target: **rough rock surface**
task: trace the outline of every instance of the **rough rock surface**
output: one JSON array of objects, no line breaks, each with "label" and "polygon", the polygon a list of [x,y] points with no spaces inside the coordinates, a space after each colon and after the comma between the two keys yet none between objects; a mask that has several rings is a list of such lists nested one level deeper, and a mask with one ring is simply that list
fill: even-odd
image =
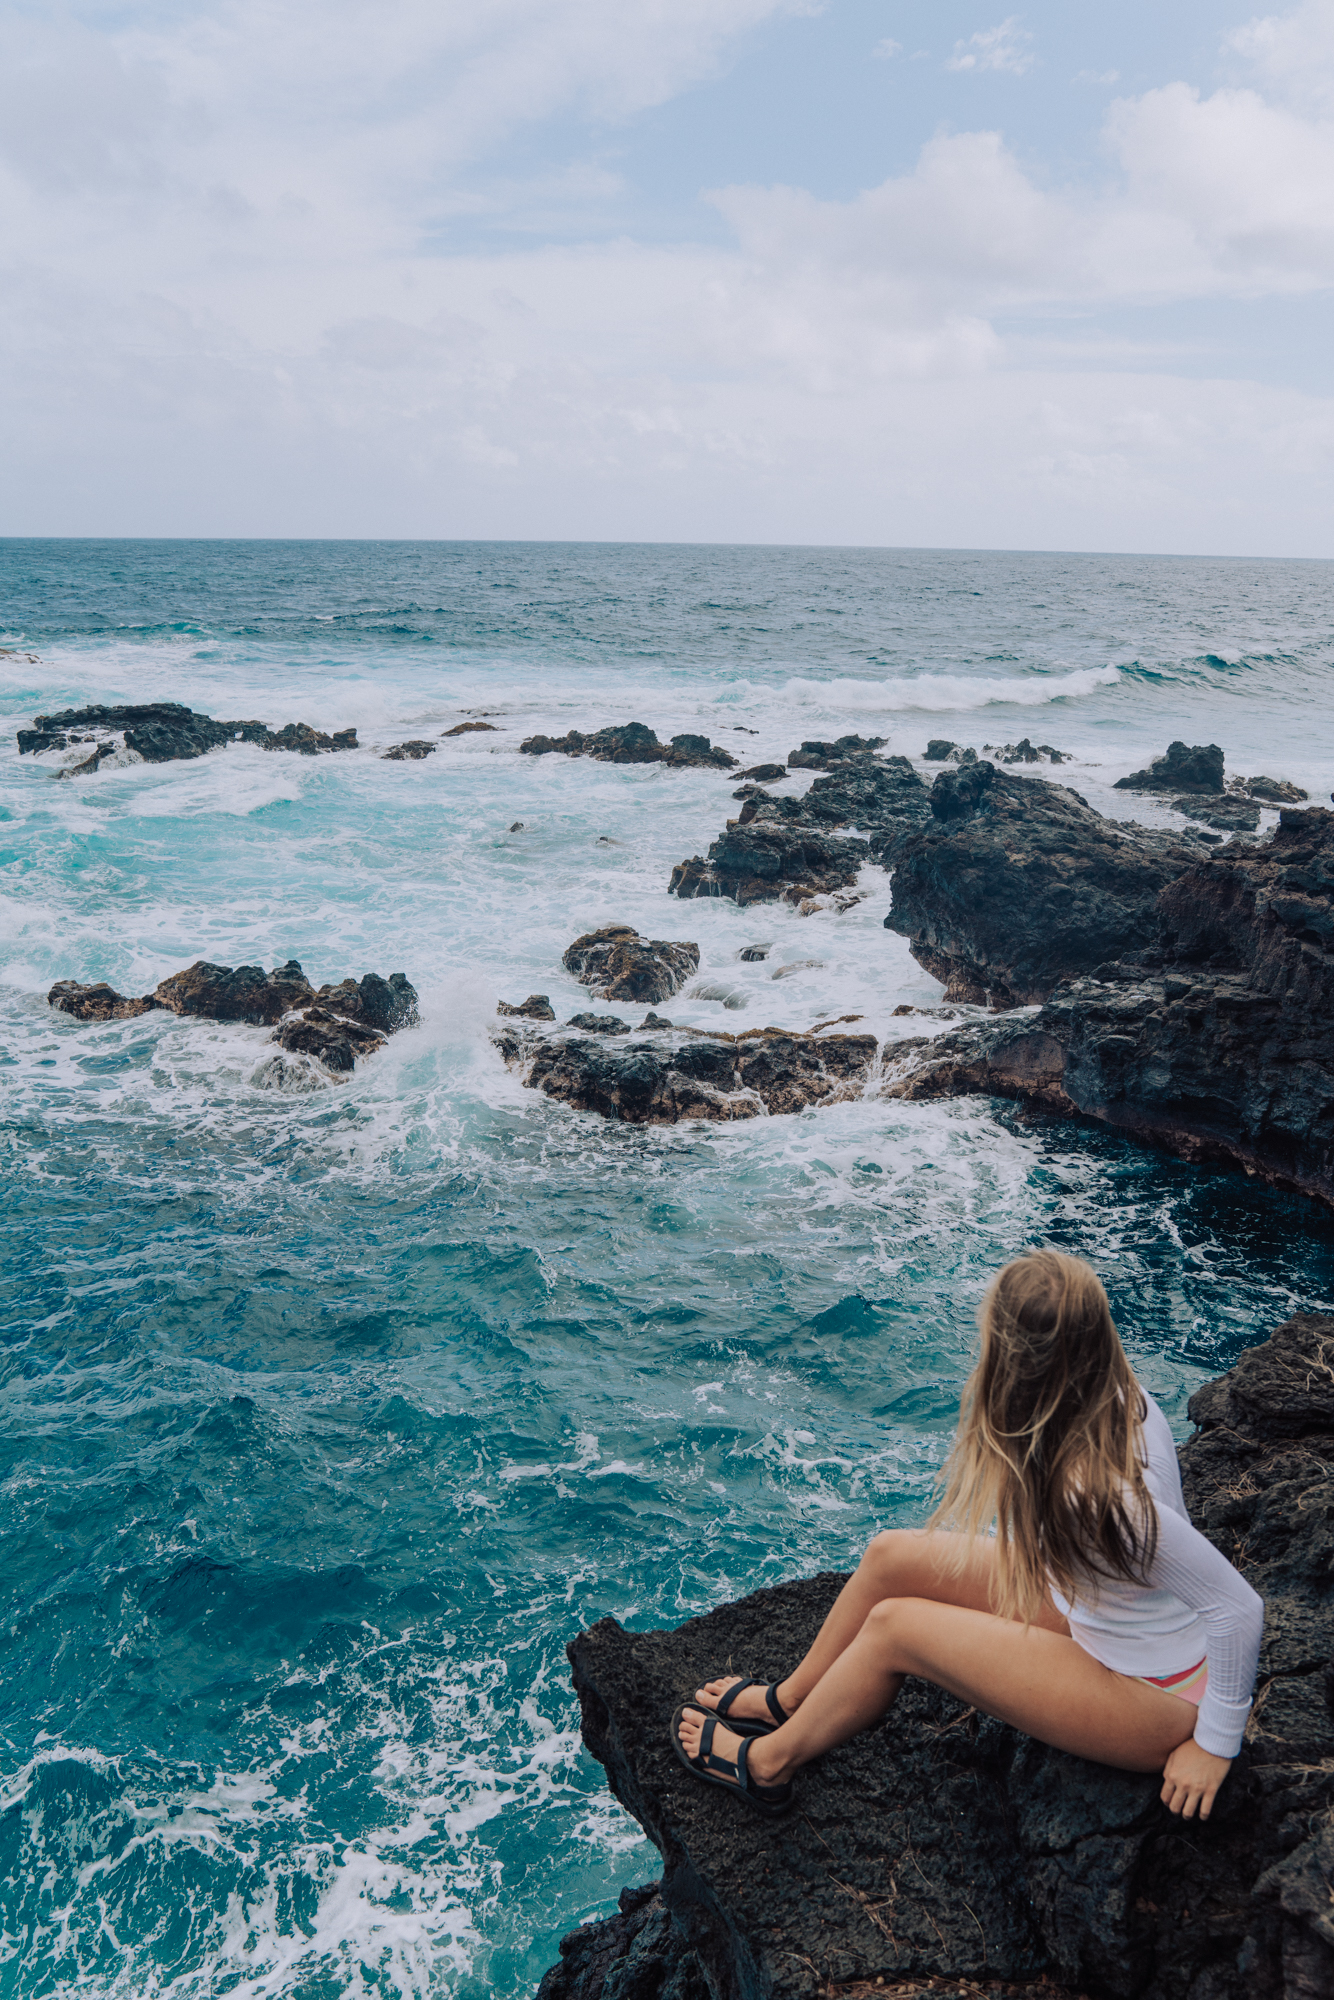
[{"label": "rough rock surface", "polygon": [[1247,796],[1236,793],[1220,793],[1212,795],[1187,794],[1171,801],[1172,808],[1192,820],[1225,832],[1252,832],[1259,826],[1261,808]]},{"label": "rough rock surface", "polygon": [[523,1083],[571,1106],[629,1123],[673,1123],[685,1119],[724,1121],[800,1110],[812,1105],[862,1094],[878,1047],[873,1036],[800,1035],[766,1027],[733,1037],[680,1030],[672,1040],[592,1040],[501,1031],[494,1037],[506,1062],[523,1070]]},{"label": "rough rock surface", "polygon": [[621,1890],[617,1915],[580,1928],[560,1941],[560,1961],[544,1975],[535,2000],[711,2000],[708,1984],[696,1954],[685,1948],[661,1896],[659,1882]]},{"label": "rough rock surface", "polygon": [[738,775],[744,779],[754,781],[761,784],[774,782],[786,776],[786,766],[778,763],[762,763],[742,770]]},{"label": "rough rock surface", "polygon": [[[1065,983],[1036,1014],[968,1029],[932,1042],[898,1045],[885,1087],[894,1095],[920,1097],[978,1091],[1016,1097],[1046,1109],[1084,1114],[1191,1158],[1231,1164],[1334,1205],[1334,811],[1284,808],[1272,841],[1223,847],[1168,884],[1157,900],[1154,943],[1144,954],[1098,967],[1094,977]],[[1006,901],[1023,899],[1011,885]]]},{"label": "rough rock surface", "polygon": [[484,732],[489,733],[497,733],[496,725],[484,720],[467,720],[455,725],[443,733],[444,738],[451,738],[470,733]]},{"label": "rough rock surface", "polygon": [[555,1014],[548,996],[544,994],[530,994],[523,1003],[514,1005],[498,1001],[496,1012],[501,1016],[521,1017],[542,1021],[555,1021]]},{"label": "rough rock surface", "polygon": [[881,737],[863,738],[857,735],[846,735],[833,741],[807,740],[789,754],[787,762],[790,768],[811,768],[829,771],[848,760],[867,755],[882,747],[887,740]]},{"label": "rough rock surface", "polygon": [[[246,741],[271,750],[293,750],[304,754],[357,748],[356,730],[350,729],[326,735],[303,723],[289,724],[276,733],[260,720],[220,721],[190,710],[178,702],[111,706],[96,704],[35,718],[33,729],[17,731],[19,754],[66,748],[72,743],[94,741],[81,733],[88,729],[123,732],[125,746],[149,763],[194,758],[232,741]],[[79,769],[93,770],[99,760],[97,751]]]},{"label": "rough rock surface", "polygon": [[519,747],[522,754],[544,755],[556,752],[620,763],[645,763],[658,762],[677,767],[700,766],[723,769],[733,768],[738,760],[720,746],[713,746],[707,737],[687,733],[674,736],[668,744],[661,744],[654,731],[639,722],[588,733],[572,730],[558,740],[542,733],[524,740]]},{"label": "rough rock surface", "polygon": [[437,746],[435,742],[424,739],[411,739],[395,746],[383,754],[382,761],[419,761],[436,752]]},{"label": "rough rock surface", "polygon": [[1170,744],[1164,756],[1154,759],[1147,768],[1116,781],[1116,789],[1145,792],[1186,792],[1216,794],[1224,791],[1224,752],[1217,744],[1189,746],[1177,739]]},{"label": "rough rock surface", "polygon": [[[709,848],[707,859],[697,855],[674,868],[669,888],[680,897],[726,895],[741,904],[780,899],[800,905],[850,886],[868,859],[890,866],[902,840],[930,817],[930,795],[906,758],[859,754],[837,762],[800,797],[774,798],[758,785],[745,786],[734,795],[744,801],[741,812]],[[864,842],[831,838],[833,828],[856,826],[870,837]]]},{"label": "rough rock surface", "polygon": [[892,903],[885,927],[907,935],[914,958],[946,985],[948,999],[1009,1007],[1044,1000],[1060,980],[1151,944],[1156,933],[1156,901],[1163,887],[1199,859],[1197,839],[1156,834],[1105,819],[1072,790],[1044,780],[1018,778],[979,761],[937,777],[930,793],[931,822],[895,845]]},{"label": "rough rock surface", "polygon": [[418,996],[402,972],[383,977],[373,973],[314,990],[298,962],[292,960],[266,974],[261,966],[224,967],[203,960],[163,980],[151,995],[126,999],[104,983],[57,982],[48,992],[48,1004],[79,1019],[101,1021],[136,1017],[155,1009],[211,1020],[276,1026],[272,1039],[290,1052],[316,1056],[331,1072],[350,1072],[357,1057],[380,1047],[389,1034],[416,1021]]},{"label": "rough rock surface", "polygon": [[672,997],[699,968],[700,954],[697,943],[644,939],[629,925],[610,925],[579,937],[563,953],[563,965],[600,998],[653,1005]]},{"label": "rough rock surface", "polygon": [[[667,1716],[704,1679],[728,1668],[766,1679],[781,1675],[808,1645],[843,1579],[831,1574],[762,1591],[671,1630],[629,1634],[608,1617],[569,1647],[587,1747],[604,1764],[612,1790],[661,1851],[665,1871],[657,1894],[674,1927],[677,1959],[660,1929],[635,1963],[639,1929],[594,1926],[548,1980],[596,1969],[602,1984],[543,1986],[548,2000],[667,1994],[672,1973],[703,1982],[710,2000],[810,2000],[914,1978],[983,1983],[1051,1977],[1095,2000],[1326,2000],[1334,1990],[1334,1737],[1329,1662],[1334,1640],[1334,1316],[1297,1316],[1191,1400],[1200,1432],[1180,1452],[1191,1515],[1267,1599],[1266,1632],[1253,1722],[1208,1825],[1173,1820],[1158,1801],[1159,1778],[1122,1773],[1052,1750],[912,1679],[888,1719],[800,1774],[797,1811],[768,1822],[684,1773],[666,1743]],[[653,1909],[652,1892],[639,1891],[635,1911]]]}]

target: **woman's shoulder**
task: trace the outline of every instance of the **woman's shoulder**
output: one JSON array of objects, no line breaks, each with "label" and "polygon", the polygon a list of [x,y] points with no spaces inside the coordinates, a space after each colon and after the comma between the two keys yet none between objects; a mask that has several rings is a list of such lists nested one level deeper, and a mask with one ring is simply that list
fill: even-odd
[{"label": "woman's shoulder", "polygon": [[1146,1479],[1158,1497],[1167,1499],[1184,1513],[1184,1504],[1181,1498],[1180,1469],[1171,1428],[1159,1405],[1143,1385],[1137,1383],[1143,1398],[1144,1411],[1143,1422]]}]

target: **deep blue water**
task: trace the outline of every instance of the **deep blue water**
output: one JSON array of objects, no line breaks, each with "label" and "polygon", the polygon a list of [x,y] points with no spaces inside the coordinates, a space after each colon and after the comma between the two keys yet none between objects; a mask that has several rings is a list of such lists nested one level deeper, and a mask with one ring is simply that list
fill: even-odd
[{"label": "deep blue water", "polygon": [[[1109,787],[1173,736],[1222,742],[1232,768],[1293,778],[1324,800],[1334,779],[1334,565],[864,551],[459,545],[0,543],[0,837],[3,847],[4,1598],[0,1692],[3,1995],[528,1995],[562,1935],[655,1861],[580,1749],[562,1647],[577,1627],[609,1612],[637,1626],[674,1621],[764,1581],[848,1562],[877,1525],[920,1519],[952,1423],[981,1287],[1000,1260],[1044,1240],[1094,1260],[1138,1367],[1183,1435],[1188,1393],[1296,1307],[1331,1304],[1334,1230],[1310,1204],[993,1104],[857,1104],[729,1128],[613,1129],[521,1090],[486,1038],[496,999],[546,990],[562,1016],[589,1001],[559,965],[573,935],[612,918],[701,944],[703,972],[737,987],[748,1026],[858,1012],[886,1038],[911,1029],[891,1009],[940,993],[883,925],[888,878],[866,870],[867,901],[846,916],[668,901],[671,864],[705,847],[734,806],[719,774],[517,757],[521,734],[629,720],[704,731],[759,762],[810,736],[872,730],[912,756],[935,734],[983,744],[1030,734],[1072,752],[1069,780],[1102,808],[1167,822],[1167,810]],[[230,963],[298,957],[315,980],[404,968],[421,991],[423,1021],[345,1083],[298,1097],[257,1086],[265,1032],[165,1017],[85,1027],[47,1009],[54,978],[105,979],[134,992],[200,955]],[[17,759],[12,730],[67,701],[175,698],[216,714],[359,728],[363,753],[311,760],[234,746],[195,763],[115,768],[57,784],[50,760]],[[384,768],[372,751],[448,727],[472,710],[497,726]],[[711,1001],[676,998],[672,1018],[738,1026]],[[775,944],[763,965],[735,957],[758,938]]]}]

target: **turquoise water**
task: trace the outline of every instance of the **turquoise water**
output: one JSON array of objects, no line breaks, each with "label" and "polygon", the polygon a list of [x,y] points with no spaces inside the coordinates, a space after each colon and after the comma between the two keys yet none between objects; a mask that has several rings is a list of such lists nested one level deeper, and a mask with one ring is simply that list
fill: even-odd
[{"label": "turquoise water", "polygon": [[[1310,1204],[991,1104],[856,1104],[731,1128],[615,1129],[522,1091],[486,1039],[496,1000],[546,990],[562,1017],[589,1001],[558,964],[575,933],[612,919],[700,943],[703,971],[740,988],[743,1011],[679,997],[671,1018],[731,1027],[859,1013],[883,1037],[912,1030],[891,1009],[940,995],[884,925],[887,877],[846,917],[668,901],[667,876],[735,811],[723,776],[516,756],[522,734],[630,720],[705,732],[759,762],[810,736],[872,730],[914,756],[938,733],[981,744],[1029,734],[1073,753],[1071,781],[1101,807],[1165,823],[1167,810],[1109,787],[1173,736],[1222,742],[1232,767],[1294,778],[1325,799],[1334,780],[1334,565],[746,549],[11,542],[0,544],[3,902],[4,1555],[0,1994],[342,1996],[529,1994],[563,1934],[655,1864],[580,1748],[562,1648],[576,1628],[609,1612],[637,1626],[674,1621],[762,1582],[848,1561],[876,1525],[920,1518],[967,1367],[973,1306],[999,1260],[1041,1239],[1094,1259],[1140,1370],[1183,1435],[1188,1393],[1294,1308],[1331,1304],[1334,1230]],[[104,978],[137,992],[199,955],[230,963],[298,957],[315,980],[404,968],[422,993],[422,1022],[341,1085],[296,1098],[255,1086],[265,1031],[159,1017],[86,1027],[46,1008],[51,980]],[[13,729],[65,702],[157,698],[234,716],[356,727],[370,751],[486,710],[497,732],[454,739],[421,764],[274,755],[239,745],[194,763],[113,768],[68,784],[14,750]],[[764,939],[773,958],[742,966],[739,947]]]}]

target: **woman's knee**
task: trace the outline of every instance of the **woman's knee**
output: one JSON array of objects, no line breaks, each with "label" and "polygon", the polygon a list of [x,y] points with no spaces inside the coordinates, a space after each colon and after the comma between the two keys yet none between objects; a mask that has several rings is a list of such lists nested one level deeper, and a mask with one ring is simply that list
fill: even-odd
[{"label": "woman's knee", "polygon": [[860,1566],[871,1573],[878,1582],[891,1583],[902,1574],[910,1553],[909,1544],[911,1539],[909,1531],[887,1530],[879,1533],[868,1543]]}]

